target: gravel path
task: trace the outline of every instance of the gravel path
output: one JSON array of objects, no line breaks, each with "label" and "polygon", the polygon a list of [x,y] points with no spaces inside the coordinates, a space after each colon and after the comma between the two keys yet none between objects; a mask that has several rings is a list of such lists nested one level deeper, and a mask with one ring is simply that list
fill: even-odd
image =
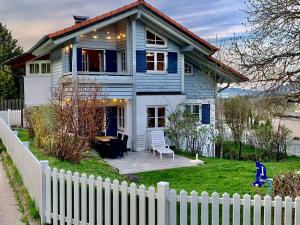
[{"label": "gravel path", "polygon": [[21,214],[18,210],[18,208],[16,200],[12,189],[10,185],[7,177],[5,172],[3,168],[2,162],[0,160],[0,225],[24,225],[21,221]]}]

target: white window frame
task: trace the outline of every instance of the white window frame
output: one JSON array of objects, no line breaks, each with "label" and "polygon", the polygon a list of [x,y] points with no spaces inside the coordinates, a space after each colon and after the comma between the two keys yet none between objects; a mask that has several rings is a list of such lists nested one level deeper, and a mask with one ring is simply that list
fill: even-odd
[{"label": "white window frame", "polygon": [[[194,74],[194,69],[193,65],[187,62],[185,62],[184,65],[184,74],[188,76],[190,76]],[[187,65],[191,67],[191,73],[186,73],[185,69],[187,68],[185,66]]]},{"label": "white window frame", "polygon": [[[147,129],[153,129],[160,128],[164,129],[166,127],[167,119],[166,112],[167,114],[167,107],[165,105],[162,105],[158,106],[147,106],[146,109],[146,125]],[[154,108],[155,110],[154,121],[155,119],[155,127],[149,127],[148,124],[148,116],[147,112],[149,108]],[[165,126],[163,127],[158,127],[158,119],[160,118],[164,118],[162,117],[158,117],[158,108],[164,108],[165,110],[164,121],[165,119]],[[152,116],[151,118],[153,118]]]},{"label": "white window frame", "polygon": [[[30,61],[26,62],[26,75],[31,76],[50,76],[51,74],[51,61],[49,60],[32,60],[34,61]],[[50,65],[50,69],[49,73],[42,73],[42,64],[48,64]],[[30,65],[32,65],[33,63],[34,67],[37,65],[38,65],[39,69],[38,73],[35,72],[33,73],[30,72]],[[35,68],[34,69],[35,71]]]},{"label": "white window frame", "polygon": [[[49,61],[48,63],[46,62],[42,63],[40,65],[40,73],[43,74],[51,74],[51,65]],[[46,65],[46,71],[47,72],[43,73],[43,67],[42,69],[43,65]],[[49,67],[48,66],[49,64]],[[48,70],[49,69],[49,72]]]},{"label": "white window frame", "polygon": [[[86,60],[86,68],[84,68],[84,58],[82,53],[81,52],[82,56],[82,71],[78,71],[80,72],[87,73],[104,73],[106,70],[106,53],[105,49],[93,48],[82,48],[82,50],[80,51],[89,50],[102,51],[103,53],[103,71],[97,72],[95,72],[87,70],[85,69],[89,67],[88,62],[88,57]],[[100,60],[99,62],[101,63]]]},{"label": "white window frame", "polygon": [[[184,105],[188,106],[186,105],[190,106],[191,110],[189,113],[193,114],[191,115],[195,115],[197,114],[193,113],[193,108],[194,106],[198,106],[199,108],[199,116],[198,114],[199,118],[199,122],[198,120],[199,124],[201,124],[202,118],[202,104],[192,104],[188,103]],[[186,106],[185,109],[186,111]]]},{"label": "white window frame", "polygon": [[117,109],[117,118],[118,130],[120,130],[124,131],[126,128],[126,111],[124,106],[118,106]]},{"label": "white window frame", "polygon": [[121,72],[127,72],[127,59],[126,50],[123,49],[123,50],[118,51],[118,71]]},{"label": "white window frame", "polygon": [[[153,48],[167,48],[168,44],[167,42],[168,40],[155,32],[152,30],[148,28],[146,28],[145,31],[145,37],[146,43],[146,47]],[[151,44],[147,44],[147,31],[151,32],[152,33],[156,36],[157,36],[164,41],[164,45]],[[156,42],[156,38],[154,41]]]},{"label": "white window frame", "polygon": [[[146,73],[151,74],[166,74],[167,72],[167,52],[158,51],[154,51],[148,50],[150,51],[146,51],[146,68],[147,66],[147,54],[150,53],[154,53],[154,70],[148,70],[147,68]],[[161,70],[157,70],[157,54],[160,53],[164,54],[164,70],[160,71]]]}]

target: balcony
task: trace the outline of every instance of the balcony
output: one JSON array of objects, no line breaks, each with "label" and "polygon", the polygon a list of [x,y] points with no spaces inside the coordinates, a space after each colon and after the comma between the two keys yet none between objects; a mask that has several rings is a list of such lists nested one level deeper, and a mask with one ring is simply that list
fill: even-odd
[{"label": "balcony", "polygon": [[[89,72],[79,71],[81,72],[77,72],[77,76],[76,79],[78,79],[80,81],[86,80],[91,81],[99,82],[105,84],[131,84],[133,83],[133,76],[127,73],[106,72]],[[70,72],[68,73],[64,73],[62,78],[68,80],[72,78],[72,73]]]}]

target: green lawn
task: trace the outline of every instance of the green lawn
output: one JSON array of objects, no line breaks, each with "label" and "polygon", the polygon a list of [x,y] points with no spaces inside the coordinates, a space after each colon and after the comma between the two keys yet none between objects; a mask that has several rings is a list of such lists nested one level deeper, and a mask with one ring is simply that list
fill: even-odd
[{"label": "green lawn", "polygon": [[[195,167],[172,169],[160,171],[139,173],[138,175],[140,178],[139,182],[148,186],[153,185],[160,181],[166,181],[170,183],[170,187],[178,191],[183,190],[190,192],[194,190],[200,193],[206,191],[210,193],[217,192],[221,194],[226,192],[232,195],[237,192],[242,195],[247,193],[253,196],[256,193],[263,195],[268,194],[268,190],[266,187],[262,189],[260,188],[254,188],[250,185],[255,179],[255,175],[256,171],[255,162],[249,161],[242,161],[208,158],[202,158],[206,164]],[[284,161],[278,163],[276,162],[265,162],[264,164],[267,169],[267,176],[272,177],[285,172],[299,170],[300,168],[300,158],[290,157]]]},{"label": "green lawn", "polygon": [[[200,193],[205,190],[210,193],[217,192],[221,194],[227,192],[230,194],[238,193],[242,195],[248,193],[252,195],[252,196],[257,193],[263,195],[267,194],[268,192],[267,188],[260,189],[251,187],[251,183],[255,180],[256,167],[254,161],[242,161],[221,159],[209,158],[203,158],[205,165],[194,167],[181,168],[158,171],[138,173],[139,178],[138,183],[148,186],[156,186],[157,183],[161,181],[166,181],[170,183],[170,188],[174,188],[178,191],[183,190],[190,192],[194,190]],[[74,172],[86,173],[88,175],[92,174],[96,176],[108,177],[122,181],[126,178],[118,174],[116,170],[112,169],[105,161],[101,160],[97,154],[93,152],[89,152],[79,164],[66,161],[61,161],[54,157],[47,156],[35,147],[33,139],[29,139],[27,130],[19,130],[19,138],[23,141],[30,141],[30,149],[39,160],[49,160],[50,166],[55,167],[59,169],[70,170]],[[285,160],[278,163],[276,162],[265,162],[264,164],[267,168],[267,174],[270,178],[285,172],[300,170],[300,158],[290,157]],[[184,155],[188,157],[192,156],[188,154]]]},{"label": "green lawn", "polygon": [[112,179],[117,179],[120,181],[124,180],[124,177],[118,174],[119,173],[115,170],[103,160],[99,156],[96,152],[89,152],[85,155],[83,160],[80,161],[80,163],[75,163],[68,161],[64,161],[60,160],[55,157],[52,157],[45,154],[38,149],[34,143],[34,140],[29,138],[27,130],[22,129],[18,129],[18,135],[21,141],[29,141],[29,146],[32,153],[40,160],[48,160],[51,167],[53,168],[55,167],[59,169],[64,169],[65,171],[69,170],[73,172],[85,173],[88,175],[92,174],[95,176],[100,176],[104,178],[108,177]]}]

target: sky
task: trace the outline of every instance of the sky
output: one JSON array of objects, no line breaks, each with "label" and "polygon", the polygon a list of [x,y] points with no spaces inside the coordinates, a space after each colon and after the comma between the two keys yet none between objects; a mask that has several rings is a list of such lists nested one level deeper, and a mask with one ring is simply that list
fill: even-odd
[{"label": "sky", "polygon": [[[27,50],[35,44],[42,36],[74,24],[72,15],[81,15],[93,17],[117,8],[134,1],[135,0],[0,0],[0,22],[6,25],[8,29],[12,30],[13,36],[19,40],[19,44]],[[213,43],[216,43],[216,36],[218,40],[232,37],[234,33],[238,34],[242,34],[246,31],[242,24],[245,20],[245,15],[242,11],[244,4],[242,0],[145,0],[149,3],[174,19],[201,37]]]}]

